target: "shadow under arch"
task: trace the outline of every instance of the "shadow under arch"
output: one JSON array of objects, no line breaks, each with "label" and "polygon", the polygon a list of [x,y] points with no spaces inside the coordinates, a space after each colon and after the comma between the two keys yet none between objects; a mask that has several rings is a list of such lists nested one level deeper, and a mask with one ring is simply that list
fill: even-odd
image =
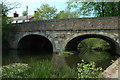
[{"label": "shadow under arch", "polygon": [[84,35],[78,36],[69,41],[65,47],[65,51],[77,51],[77,47],[80,42],[85,39],[90,38],[99,38],[104,40],[109,43],[112,49],[113,51],[114,49],[114,54],[116,54],[120,56],[119,49],[119,44],[114,40],[106,36],[98,34],[88,34]]},{"label": "shadow under arch", "polygon": [[53,46],[49,39],[43,36],[39,35],[32,34],[34,35],[28,35],[23,37],[18,43],[18,45],[17,49],[20,50],[32,50],[44,52],[51,52],[49,53],[53,52]]}]

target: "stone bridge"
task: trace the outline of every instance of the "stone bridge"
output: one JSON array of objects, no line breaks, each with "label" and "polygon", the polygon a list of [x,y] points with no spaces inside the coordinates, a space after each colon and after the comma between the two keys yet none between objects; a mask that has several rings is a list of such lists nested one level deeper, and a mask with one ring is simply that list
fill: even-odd
[{"label": "stone bridge", "polygon": [[117,51],[118,51],[119,45],[119,34],[118,34],[120,27],[119,29],[120,23],[120,18],[118,17],[99,17],[95,18],[80,18],[62,19],[44,20],[27,22],[25,23],[20,23],[16,24],[16,26],[17,30],[15,36],[14,35],[10,42],[10,47],[14,49],[38,49],[50,51],[61,51],[65,50],[69,51],[73,51],[77,49],[78,43],[84,39],[89,38],[100,38],[108,42],[112,47],[114,49]]}]

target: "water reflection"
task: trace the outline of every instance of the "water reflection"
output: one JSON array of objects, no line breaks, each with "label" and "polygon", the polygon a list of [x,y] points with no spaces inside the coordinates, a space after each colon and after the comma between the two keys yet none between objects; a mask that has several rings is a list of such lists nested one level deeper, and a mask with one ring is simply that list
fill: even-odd
[{"label": "water reflection", "polygon": [[109,59],[111,55],[109,55],[111,54],[105,51],[101,51],[91,50],[89,51],[87,51],[87,52],[83,54],[79,54],[80,57],[86,61],[89,61],[87,62],[91,61],[96,62],[100,62],[108,59],[108,57]]},{"label": "water reflection", "polygon": [[39,61],[46,60],[46,59],[51,61],[55,63],[58,63],[62,65],[63,64],[67,65],[71,67],[76,67],[76,64],[79,62],[80,63],[82,59],[86,61],[86,62],[90,62],[91,61],[96,62],[97,66],[99,67],[103,67],[104,69],[108,67],[111,63],[112,60],[115,60],[119,57],[115,55],[112,55],[110,52],[100,51],[99,52],[94,50],[90,51],[88,51],[85,53],[84,54],[82,53],[76,54],[78,53],[71,55],[66,55],[68,56],[54,54],[52,53],[48,53],[36,51],[22,51],[12,50],[8,52],[3,52],[3,65],[6,65],[11,63],[20,62],[29,63],[30,60],[33,59],[37,61]]},{"label": "water reflection", "polygon": [[96,62],[97,66],[101,67],[101,65],[104,69],[108,67],[112,62],[112,60],[115,60],[119,57],[117,56],[112,53],[106,51],[102,51],[90,50],[92,51],[88,51],[84,54],[79,54],[80,57],[87,62],[94,61],[92,62]]},{"label": "water reflection", "polygon": [[2,65],[5,65],[11,63],[19,62],[21,60],[19,58],[16,50],[13,50],[9,51],[3,51],[2,54]]},{"label": "water reflection", "polygon": [[35,51],[31,51],[21,50],[19,51],[15,50],[11,50],[7,52],[3,52],[4,55],[2,55],[2,64],[5,65],[12,63],[19,62],[27,63],[32,59],[39,61],[49,59],[47,60],[51,60],[53,55],[52,53],[43,52]]},{"label": "water reflection", "polygon": [[80,64],[81,60],[86,60],[84,61],[88,62],[92,61],[96,63],[96,66],[101,67],[105,68],[104,69],[108,67],[112,62],[112,60],[115,60],[119,57],[117,56],[112,54],[112,53],[104,51],[99,51],[92,50],[88,51],[86,53],[82,54],[82,53],[71,55],[68,57],[66,57],[66,61],[68,65],[72,67],[73,66],[78,66],[76,65],[79,61]]}]

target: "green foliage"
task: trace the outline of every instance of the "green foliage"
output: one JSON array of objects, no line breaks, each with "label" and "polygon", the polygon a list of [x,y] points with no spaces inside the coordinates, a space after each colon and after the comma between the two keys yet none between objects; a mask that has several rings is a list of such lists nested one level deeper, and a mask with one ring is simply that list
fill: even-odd
[{"label": "green foliage", "polygon": [[5,0],[1,0],[3,1],[0,1],[0,9],[2,9],[2,16],[7,16],[9,11],[13,9],[19,7],[17,6],[21,4],[15,2],[11,3],[9,3]]},{"label": "green foliage", "polygon": [[8,11],[8,7],[2,3],[0,5],[0,9],[2,9],[2,15],[5,16],[9,13],[7,13]]},{"label": "green foliage", "polygon": [[23,16],[27,16],[27,11],[23,11],[22,14]]},{"label": "green foliage", "polygon": [[[3,76],[1,77],[6,78],[98,78],[98,77],[102,70],[102,68],[98,67],[100,68],[96,68],[95,66],[95,63],[93,62],[87,63],[82,60],[82,63],[78,63],[77,65],[78,65],[77,69],[78,73],[75,71],[74,67],[73,69],[67,66],[67,65],[65,66],[64,64],[64,66],[57,64],[57,66],[49,61],[48,60],[40,61],[42,62],[37,62],[34,60],[30,61],[31,62],[28,67],[28,64],[19,63],[15,63],[7,65],[8,66],[2,66],[4,67],[0,68],[0,72],[3,72]],[[78,74],[78,76],[76,75]]]},{"label": "green foliage", "polygon": [[120,2],[82,2],[73,0],[69,0],[67,3],[67,9],[74,12],[77,12],[79,17],[83,15],[84,16],[92,16],[90,15],[98,17],[111,16],[120,16]]},{"label": "green foliage", "polygon": [[13,63],[15,64],[10,64],[6,66],[4,66],[0,69],[2,72],[2,77],[5,78],[25,78],[29,75],[25,72],[27,72],[29,68],[28,65],[29,64],[17,63]]},{"label": "green foliage", "polygon": [[110,44],[105,41],[101,39],[97,38],[88,38],[90,39],[85,39],[81,41],[78,45],[78,50],[80,51],[93,50],[107,50],[111,48],[111,46],[109,45]]},{"label": "green foliage", "polygon": [[76,12],[72,12],[68,10],[64,11],[60,11],[55,18],[58,19],[73,18],[78,18],[78,13]]},{"label": "green foliage", "polygon": [[[9,44],[8,43],[14,33],[15,34],[15,24],[11,24],[11,23],[9,23],[9,20],[10,18],[6,16],[2,16],[2,40],[3,42],[2,43],[4,44],[2,46],[3,46],[3,48],[8,48],[9,47]],[[9,23],[9,24],[8,24]]]},{"label": "green foliage", "polygon": [[11,24],[9,20],[10,20],[10,18],[6,16],[2,16],[2,32],[3,30],[2,34],[3,32],[3,37],[6,37],[4,38],[8,40],[9,36],[10,35],[14,32],[16,31],[14,31],[15,25],[13,24]]},{"label": "green foliage", "polygon": [[[48,61],[43,61],[45,62],[37,62],[35,63],[34,61],[34,64],[31,68],[31,76],[30,74],[31,78],[49,78],[51,75],[52,66],[51,65]],[[34,67],[34,65],[35,65],[35,66]]]},{"label": "green foliage", "polygon": [[46,20],[53,19],[56,15],[56,11],[58,10],[54,7],[51,7],[47,4],[42,4],[39,9],[38,7],[37,10],[35,14],[34,15],[34,19],[32,20]]},{"label": "green foliage", "polygon": [[91,3],[88,5],[93,5],[94,7],[93,6],[94,14],[95,16],[99,17],[103,17],[108,16],[106,17],[111,16],[120,16],[120,9],[119,11],[120,7],[119,9],[120,2],[100,2],[98,3]]},{"label": "green foliage", "polygon": [[69,18],[69,12],[61,11],[60,11],[55,18],[58,19],[62,19]]},{"label": "green foliage", "polygon": [[68,0],[70,1],[66,2],[67,4],[67,8],[65,9],[71,13],[71,17],[74,18],[79,18],[81,15],[81,11],[79,10],[81,5],[81,3],[73,0]]},{"label": "green foliage", "polygon": [[6,78],[76,78],[77,76],[77,74],[74,70],[67,66],[65,66],[61,68],[59,68],[53,65],[50,61],[46,60],[45,61],[39,62],[33,62],[31,66],[31,64],[28,66],[27,64],[17,63],[12,64],[5,66],[1,67],[3,68],[1,69],[0,70],[1,71],[3,72],[3,76],[1,77]]},{"label": "green foliage", "polygon": [[102,68],[100,67],[96,68],[95,66],[95,62],[90,62],[89,64],[84,61],[83,59],[82,62],[83,63],[79,63],[77,64],[78,66],[77,68],[78,72],[78,78],[99,78],[100,72],[102,72]]},{"label": "green foliage", "polygon": [[2,44],[3,48],[8,48],[9,45],[8,42],[11,38],[11,35],[15,33],[15,25],[11,24],[10,21],[10,17],[7,17],[8,12],[13,9],[16,8],[18,8],[16,7],[20,4],[16,3],[12,4],[13,3],[6,3],[5,1],[1,1],[0,6],[0,7],[2,10],[2,39],[3,43],[2,41],[3,46]]},{"label": "green foliage", "polygon": [[32,66],[31,71],[30,78],[75,78],[76,75],[74,70],[70,68],[67,66],[65,66],[61,68],[55,67],[50,61],[46,60],[41,62],[35,62],[37,63],[33,62],[36,63]]}]

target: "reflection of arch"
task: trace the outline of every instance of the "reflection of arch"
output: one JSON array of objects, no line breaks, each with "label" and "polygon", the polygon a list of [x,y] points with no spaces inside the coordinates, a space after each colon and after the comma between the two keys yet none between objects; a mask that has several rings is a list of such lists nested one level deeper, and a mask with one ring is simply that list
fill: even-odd
[{"label": "reflection of arch", "polygon": [[29,35],[25,36],[21,39],[20,40],[17,47],[19,49],[32,50],[37,50],[44,51],[53,52],[53,48],[52,43],[49,41],[50,40],[45,37],[40,35],[33,34],[35,35]]},{"label": "reflection of arch", "polygon": [[118,47],[119,47],[117,42],[110,38],[109,37],[97,34],[85,34],[87,35],[83,35],[76,37],[69,41],[65,47],[65,50],[68,51],[77,51],[77,47],[81,40],[82,41],[83,39],[92,38],[99,38],[104,40],[110,44],[113,50],[118,51]]}]

